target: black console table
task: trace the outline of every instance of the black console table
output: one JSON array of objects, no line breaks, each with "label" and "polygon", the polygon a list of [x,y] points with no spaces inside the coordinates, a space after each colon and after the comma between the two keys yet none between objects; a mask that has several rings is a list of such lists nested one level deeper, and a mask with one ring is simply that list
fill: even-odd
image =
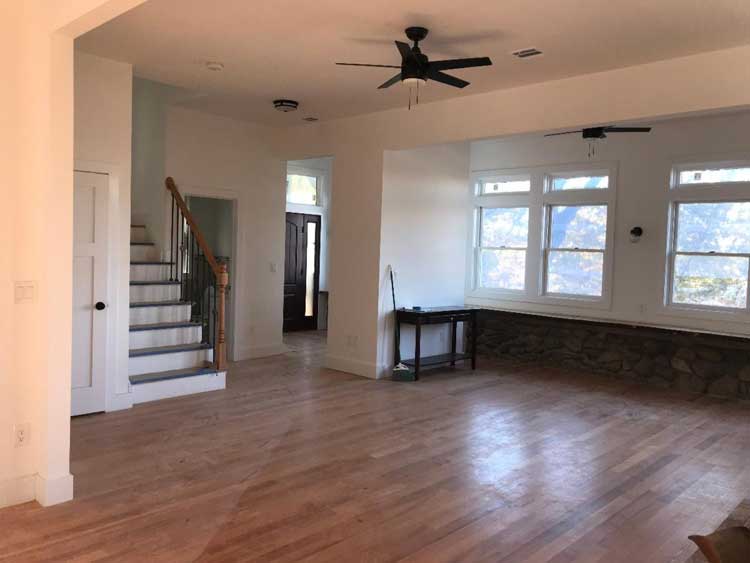
[{"label": "black console table", "polygon": [[[429,366],[446,365],[454,366],[457,361],[471,360],[471,367],[473,371],[476,367],[477,312],[479,308],[460,306],[447,306],[443,307],[401,308],[396,311],[396,334],[400,335],[400,325],[405,324],[415,325],[415,344],[414,359],[401,361],[413,371],[412,381],[418,379],[421,368]],[[449,353],[426,357],[421,357],[421,327],[428,324],[451,324],[451,349]],[[470,323],[471,327],[470,351],[461,353],[457,352],[457,326],[459,322]],[[398,337],[395,343],[395,356],[397,362],[400,355],[400,341]]]}]

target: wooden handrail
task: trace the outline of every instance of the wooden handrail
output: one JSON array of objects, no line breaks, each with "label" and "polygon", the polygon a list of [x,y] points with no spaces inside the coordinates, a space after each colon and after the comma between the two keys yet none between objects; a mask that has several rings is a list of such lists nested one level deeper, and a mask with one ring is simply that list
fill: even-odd
[{"label": "wooden handrail", "polygon": [[167,188],[171,193],[190,228],[196,240],[212,270],[218,279],[221,269],[212,252],[206,242],[204,237],[186,204],[178,190],[176,185],[172,177],[167,177],[165,183]]},{"label": "wooden handrail", "polygon": [[226,371],[226,347],[225,338],[226,292],[228,284],[228,270],[226,264],[219,264],[208,245],[193,216],[182,197],[172,177],[167,177],[165,183],[180,211],[191,231],[194,239],[200,248],[216,279],[216,294],[217,298],[216,315],[216,337],[214,351],[214,366],[217,371]]}]

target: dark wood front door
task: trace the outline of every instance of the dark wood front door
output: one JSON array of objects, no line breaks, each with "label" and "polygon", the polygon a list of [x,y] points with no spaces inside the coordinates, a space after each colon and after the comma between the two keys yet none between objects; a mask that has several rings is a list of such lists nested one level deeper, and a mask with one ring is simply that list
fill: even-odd
[{"label": "dark wood front door", "polygon": [[319,243],[321,222],[320,216],[295,213],[286,213],[285,269],[284,274],[284,318],[283,331],[310,330],[317,328],[320,247]]}]

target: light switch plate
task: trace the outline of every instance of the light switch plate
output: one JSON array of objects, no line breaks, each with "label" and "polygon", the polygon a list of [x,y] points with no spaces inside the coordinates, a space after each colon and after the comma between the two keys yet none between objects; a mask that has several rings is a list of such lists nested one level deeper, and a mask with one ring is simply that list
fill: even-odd
[{"label": "light switch plate", "polygon": [[14,282],[14,302],[17,304],[27,304],[36,302],[37,298],[37,282],[32,280],[33,281],[18,281]]}]

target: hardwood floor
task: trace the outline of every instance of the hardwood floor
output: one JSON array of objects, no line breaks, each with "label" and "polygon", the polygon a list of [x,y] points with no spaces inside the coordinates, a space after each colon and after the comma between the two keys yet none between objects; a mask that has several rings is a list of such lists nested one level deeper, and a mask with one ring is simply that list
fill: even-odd
[{"label": "hardwood floor", "polygon": [[32,503],[0,511],[0,561],[355,561],[652,562],[683,561],[695,551],[686,535],[710,532],[750,493],[750,409],[741,403],[673,393],[539,367],[482,364],[476,373],[446,370],[429,374],[416,384],[372,381],[320,368],[325,344],[321,334],[290,335],[290,354],[231,365],[226,390],[138,406],[132,410],[73,419],[72,470],[76,479],[76,500],[46,510]]}]

